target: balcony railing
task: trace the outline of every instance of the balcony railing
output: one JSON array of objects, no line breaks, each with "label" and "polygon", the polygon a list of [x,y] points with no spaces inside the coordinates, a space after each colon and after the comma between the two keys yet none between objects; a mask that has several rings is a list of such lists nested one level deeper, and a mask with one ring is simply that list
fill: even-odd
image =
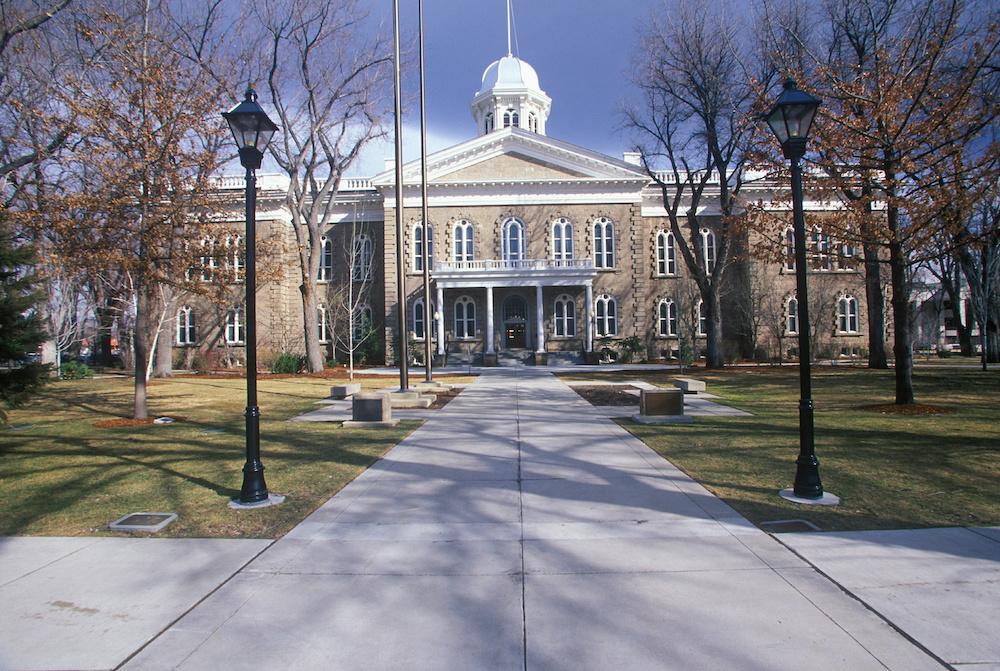
[{"label": "balcony railing", "polygon": [[530,271],[560,269],[593,269],[593,260],[589,258],[560,260],[554,259],[499,260],[456,261],[436,262],[436,270],[444,272],[479,272],[486,273],[494,271],[508,271],[512,270],[525,271]]}]

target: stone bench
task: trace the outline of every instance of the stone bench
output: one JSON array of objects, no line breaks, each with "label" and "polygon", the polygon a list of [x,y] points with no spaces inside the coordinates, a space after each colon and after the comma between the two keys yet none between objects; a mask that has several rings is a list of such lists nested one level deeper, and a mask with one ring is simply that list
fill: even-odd
[{"label": "stone bench", "polygon": [[352,398],[352,415],[353,419],[343,422],[344,427],[356,426],[397,426],[399,419],[393,420],[391,414],[391,404],[389,394],[383,393],[355,393]]},{"label": "stone bench", "polygon": [[640,394],[640,413],[633,416],[633,420],[642,423],[689,423],[694,420],[689,416],[684,415],[684,391],[680,389],[641,389]]},{"label": "stone bench", "polygon": [[674,386],[686,393],[691,393],[706,392],[706,382],[689,378],[675,378],[673,382]]},{"label": "stone bench", "polygon": [[342,400],[350,397],[360,392],[361,385],[357,383],[351,383],[347,384],[339,385],[331,387],[331,397],[335,399]]}]

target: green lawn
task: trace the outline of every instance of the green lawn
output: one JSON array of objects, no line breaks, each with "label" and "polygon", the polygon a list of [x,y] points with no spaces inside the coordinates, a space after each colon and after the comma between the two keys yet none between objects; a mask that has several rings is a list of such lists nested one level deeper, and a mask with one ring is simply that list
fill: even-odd
[{"label": "green lawn", "polygon": [[[913,374],[918,403],[954,407],[955,413],[936,415],[888,415],[862,410],[860,406],[893,402],[893,371],[824,367],[813,370],[813,396],[815,403],[815,443],[824,489],[842,498],[841,506],[833,508],[799,505],[783,501],[776,492],[793,485],[799,444],[798,409],[799,386],[797,368],[764,368],[710,372],[698,368],[685,375],[707,381],[709,392],[724,397],[721,402],[754,414],[748,418],[695,418],[693,425],[640,425],[625,419],[623,426],[755,523],[789,519],[807,519],[825,530],[879,529],[963,525],[1000,525],[1000,373],[963,369],[919,369]],[[585,373],[559,376],[568,380],[642,380],[669,388],[678,373],[637,371],[604,375]]]},{"label": "green lawn", "polygon": [[[346,429],[335,423],[289,423],[284,420],[317,407],[314,402],[329,395],[330,386],[344,381],[299,377],[260,380],[258,393],[261,412],[261,452],[269,491],[288,496],[283,505],[235,512],[226,505],[239,494],[245,457],[245,379],[181,377],[149,383],[149,416],[167,415],[184,419],[165,425],[96,429],[96,422],[131,416],[132,379],[73,380],[50,383],[28,407],[11,412],[11,428],[0,431],[0,535],[114,535],[107,524],[131,512],[174,512],[180,517],[157,536],[188,537],[275,538],[284,534],[418,426],[417,422],[403,422],[393,429]],[[366,391],[393,385],[393,378],[357,379]]]}]

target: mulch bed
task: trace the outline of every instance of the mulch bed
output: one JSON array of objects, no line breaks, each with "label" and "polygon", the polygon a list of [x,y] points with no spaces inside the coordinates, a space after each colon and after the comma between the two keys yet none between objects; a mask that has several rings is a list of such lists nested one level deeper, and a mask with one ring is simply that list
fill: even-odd
[{"label": "mulch bed", "polygon": [[950,407],[929,405],[925,404],[907,404],[903,405],[895,404],[872,404],[868,405],[859,406],[858,409],[866,411],[895,415],[935,415],[954,413],[956,408]]},{"label": "mulch bed", "polygon": [[461,388],[453,388],[453,389],[435,394],[435,401],[428,407],[431,409],[441,409],[461,392]]},{"label": "mulch bed", "polygon": [[[132,427],[154,425],[155,420],[161,417],[148,417],[143,419],[121,418],[101,421],[94,424],[95,428],[115,428]],[[187,418],[175,416],[170,417],[174,422],[183,421]]]},{"label": "mulch bed", "polygon": [[639,389],[631,385],[574,385],[570,387],[583,398],[594,406],[602,407],[607,406],[639,406],[639,397],[626,391]]}]

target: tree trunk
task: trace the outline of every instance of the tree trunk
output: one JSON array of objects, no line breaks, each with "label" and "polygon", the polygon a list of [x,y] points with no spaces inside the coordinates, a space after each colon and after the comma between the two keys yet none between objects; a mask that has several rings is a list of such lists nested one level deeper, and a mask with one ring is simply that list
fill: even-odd
[{"label": "tree trunk", "polygon": [[879,249],[877,244],[866,241],[863,245],[865,260],[865,282],[869,340],[869,368],[876,369],[888,369],[888,364],[885,339],[885,310],[881,279],[881,266],[878,255]]},{"label": "tree trunk", "polygon": [[722,319],[718,285],[714,282],[709,282],[707,290],[702,297],[705,303],[705,310],[707,318],[706,331],[706,368],[713,369],[723,368],[725,363],[722,348]]},{"label": "tree trunk", "polygon": [[941,284],[947,294],[951,305],[952,317],[956,330],[962,356],[973,356],[970,324],[967,317],[963,321],[961,308],[962,302],[960,290],[950,273],[942,273]]},{"label": "tree trunk", "polygon": [[134,404],[133,419],[144,419],[148,416],[146,392],[146,371],[149,354],[148,341],[149,301],[144,288],[138,288],[136,295],[136,316],[133,340],[134,348]]},{"label": "tree trunk", "polygon": [[315,283],[310,281],[308,277],[309,271],[305,270],[303,278],[303,283],[299,286],[302,297],[304,320],[304,338],[306,354],[306,364],[308,372],[322,372],[324,368],[324,360],[319,341],[317,322],[318,310]]},{"label": "tree trunk", "polygon": [[912,378],[913,362],[911,343],[911,328],[909,314],[909,294],[906,275],[906,263],[898,229],[898,209],[890,205],[887,218],[891,237],[889,246],[892,294],[891,302],[893,311],[894,327],[895,381],[895,403],[901,405],[914,404],[914,398]]},{"label": "tree trunk", "polygon": [[173,376],[173,365],[172,356],[176,330],[176,316],[164,319],[160,327],[160,331],[156,341],[156,347],[154,355],[154,364],[151,376],[159,378]]}]

